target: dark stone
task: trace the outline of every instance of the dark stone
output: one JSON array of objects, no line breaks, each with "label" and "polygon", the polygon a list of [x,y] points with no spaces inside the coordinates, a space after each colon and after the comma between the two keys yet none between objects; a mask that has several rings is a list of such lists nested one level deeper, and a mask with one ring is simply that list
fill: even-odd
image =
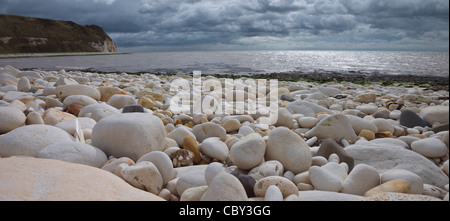
[{"label": "dark stone", "polygon": [[255,197],[254,188],[256,181],[252,176],[243,174],[238,172],[239,171],[234,171],[230,173],[235,176],[240,181],[244,188],[249,198],[254,197]]},{"label": "dark stone", "polygon": [[333,98],[340,99],[344,99],[348,97],[348,95],[342,94],[343,95],[339,94],[337,95]]},{"label": "dark stone", "polygon": [[421,117],[411,110],[407,109],[406,109],[401,113],[400,120],[400,124],[406,127],[411,128],[415,127],[416,126],[424,127],[429,126],[427,122],[422,119]]},{"label": "dark stone", "polygon": [[353,170],[354,164],[354,159],[346,152],[344,148],[339,145],[333,140],[328,138],[323,141],[318,150],[316,155],[318,156],[322,156],[327,159],[328,159],[331,154],[337,154],[339,157],[341,162],[345,162],[348,166],[349,168],[349,172]]},{"label": "dark stone", "polygon": [[438,133],[444,131],[449,131],[449,124],[447,123],[448,124],[443,124],[433,128],[433,130],[432,128],[433,132]]},{"label": "dark stone", "polygon": [[127,113],[140,112],[144,112],[144,108],[141,105],[137,104],[135,105],[129,105],[124,107],[122,113]]}]

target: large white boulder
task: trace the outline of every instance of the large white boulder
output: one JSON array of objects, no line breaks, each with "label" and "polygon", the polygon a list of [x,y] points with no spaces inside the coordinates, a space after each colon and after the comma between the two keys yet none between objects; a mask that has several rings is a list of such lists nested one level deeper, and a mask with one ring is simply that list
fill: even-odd
[{"label": "large white boulder", "polygon": [[127,113],[123,114],[112,115],[104,118],[97,123],[93,129],[91,137],[92,145],[101,149],[108,155],[112,155],[116,157],[128,157],[136,162],[141,157],[146,154],[153,151],[164,151],[166,134],[164,126],[161,120],[157,117],[150,114],[142,113]]},{"label": "large white boulder", "polygon": [[267,146],[265,157],[265,161],[276,160],[281,162],[286,170],[289,170],[296,174],[306,171],[311,167],[312,161],[312,157],[310,148],[303,139],[303,138],[298,135],[290,130],[284,127],[280,127],[271,131],[268,141]]},{"label": "large white boulder", "polygon": [[49,145],[62,142],[69,142],[74,141],[73,137],[65,131],[59,128],[53,126],[45,125],[31,125],[20,127],[6,134],[0,136],[0,157],[21,156],[27,156],[36,157],[40,150],[44,148]]}]

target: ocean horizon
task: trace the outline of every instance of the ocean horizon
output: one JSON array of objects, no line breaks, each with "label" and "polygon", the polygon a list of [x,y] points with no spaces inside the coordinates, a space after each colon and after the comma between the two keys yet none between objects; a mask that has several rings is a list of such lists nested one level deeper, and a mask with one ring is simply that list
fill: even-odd
[{"label": "ocean horizon", "polygon": [[107,72],[112,73],[116,72],[139,73],[145,72],[152,73],[191,73],[195,71],[201,71],[205,74],[247,75],[273,73],[313,73],[368,74],[405,75],[449,77],[449,53],[436,51],[384,51],[336,50],[306,50],[304,51],[199,51],[134,53],[100,54],[93,56],[80,55],[62,56],[7,58],[0,59],[0,66],[10,65],[20,69],[36,69],[49,71],[68,70],[88,70],[94,72]]}]

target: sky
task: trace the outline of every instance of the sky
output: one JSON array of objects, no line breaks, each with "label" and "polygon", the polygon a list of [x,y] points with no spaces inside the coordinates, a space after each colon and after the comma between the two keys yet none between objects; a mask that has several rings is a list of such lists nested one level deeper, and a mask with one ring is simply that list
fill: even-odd
[{"label": "sky", "polygon": [[414,50],[449,51],[449,0],[444,0],[0,0],[0,14],[10,14],[69,21],[84,25],[100,25],[117,45],[119,52],[240,50]]}]

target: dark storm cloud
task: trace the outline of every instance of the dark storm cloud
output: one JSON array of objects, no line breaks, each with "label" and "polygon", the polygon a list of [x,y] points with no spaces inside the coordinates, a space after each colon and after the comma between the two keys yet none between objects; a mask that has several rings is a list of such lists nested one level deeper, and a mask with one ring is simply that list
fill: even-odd
[{"label": "dark storm cloud", "polygon": [[14,14],[63,20],[71,20],[80,24],[96,24],[102,26],[110,35],[119,47],[126,48],[147,46],[151,48],[177,47],[182,48],[194,48],[198,46],[209,46],[214,49],[243,49],[247,46],[251,49],[291,49],[316,47],[333,49],[352,47],[357,49],[366,48],[377,49],[381,47],[391,48],[397,45],[399,49],[438,49],[448,50],[449,4],[448,0],[245,0],[108,0],[0,0],[0,13]]}]

